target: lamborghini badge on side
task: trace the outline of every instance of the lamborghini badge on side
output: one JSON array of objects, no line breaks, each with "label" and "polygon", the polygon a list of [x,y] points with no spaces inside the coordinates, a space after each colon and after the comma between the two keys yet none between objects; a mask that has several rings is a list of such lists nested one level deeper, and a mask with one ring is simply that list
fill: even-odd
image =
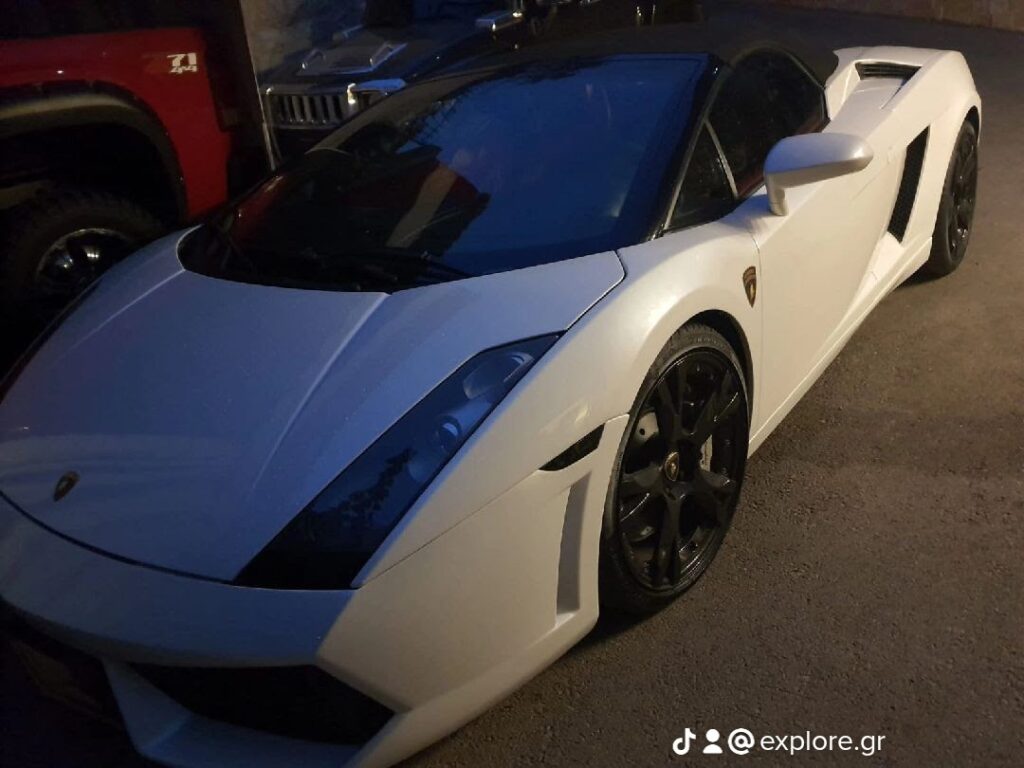
[{"label": "lamborghini badge on side", "polygon": [[65,497],[75,486],[79,479],[79,474],[73,471],[69,471],[59,478],[54,489],[53,496],[53,501],[59,501]]}]

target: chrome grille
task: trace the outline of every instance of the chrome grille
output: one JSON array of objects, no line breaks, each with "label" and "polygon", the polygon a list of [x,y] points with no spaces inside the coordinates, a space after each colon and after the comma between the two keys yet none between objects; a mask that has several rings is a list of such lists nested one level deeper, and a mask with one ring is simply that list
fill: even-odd
[{"label": "chrome grille", "polygon": [[382,79],[349,84],[343,92],[284,92],[271,88],[266,93],[268,114],[274,126],[309,128],[331,128],[386,96],[405,87],[405,82],[400,79]]},{"label": "chrome grille", "polygon": [[302,94],[272,93],[268,94],[270,111],[274,124],[284,126],[319,127],[331,127],[339,124],[357,109],[349,105],[346,93],[324,93]]}]

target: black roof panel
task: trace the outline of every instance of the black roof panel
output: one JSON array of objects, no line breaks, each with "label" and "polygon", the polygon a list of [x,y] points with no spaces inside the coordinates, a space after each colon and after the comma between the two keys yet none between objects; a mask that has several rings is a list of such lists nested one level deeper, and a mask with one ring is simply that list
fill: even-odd
[{"label": "black roof panel", "polygon": [[709,54],[727,63],[734,63],[752,49],[779,48],[793,54],[822,85],[837,68],[838,58],[834,52],[798,36],[770,33],[754,22],[739,27],[734,23],[727,24],[713,21],[697,23],[673,24],[625,28],[543,42],[516,50],[476,59],[461,69],[485,65],[490,66],[565,58],[605,56],[632,54]]}]

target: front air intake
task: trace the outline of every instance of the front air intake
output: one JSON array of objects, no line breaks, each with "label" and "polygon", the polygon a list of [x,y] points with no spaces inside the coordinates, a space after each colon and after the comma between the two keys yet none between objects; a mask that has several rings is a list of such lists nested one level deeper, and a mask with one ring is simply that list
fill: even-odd
[{"label": "front air intake", "polygon": [[150,683],[183,707],[208,719],[294,739],[359,746],[370,740],[394,714],[389,709],[317,668],[309,666],[252,668],[185,668],[135,664],[134,670]]}]

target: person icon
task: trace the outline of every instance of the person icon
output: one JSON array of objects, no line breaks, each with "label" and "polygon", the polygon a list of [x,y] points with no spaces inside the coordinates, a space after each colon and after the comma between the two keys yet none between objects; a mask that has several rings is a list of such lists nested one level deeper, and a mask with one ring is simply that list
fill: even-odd
[{"label": "person icon", "polygon": [[706,731],[706,740],[709,742],[703,750],[703,754],[719,755],[723,753],[722,747],[717,744],[717,743],[720,738],[720,733],[716,728],[712,728]]}]

